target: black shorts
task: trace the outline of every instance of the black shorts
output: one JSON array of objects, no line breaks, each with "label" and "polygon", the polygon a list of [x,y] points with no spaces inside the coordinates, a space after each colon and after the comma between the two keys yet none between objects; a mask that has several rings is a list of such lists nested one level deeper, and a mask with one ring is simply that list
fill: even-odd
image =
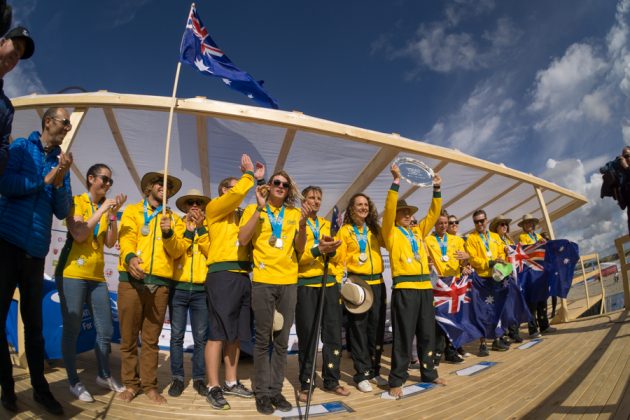
[{"label": "black shorts", "polygon": [[237,340],[246,341],[251,340],[251,282],[248,274],[225,271],[221,271],[207,274],[205,286],[208,299],[209,325],[208,339],[214,341],[233,341]]}]

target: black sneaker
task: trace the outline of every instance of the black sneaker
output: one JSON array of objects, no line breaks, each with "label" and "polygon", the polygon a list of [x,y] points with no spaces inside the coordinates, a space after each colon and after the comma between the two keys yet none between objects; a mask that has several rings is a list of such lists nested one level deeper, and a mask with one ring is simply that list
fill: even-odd
[{"label": "black sneaker", "polygon": [[244,398],[252,398],[254,395],[252,391],[247,388],[242,384],[238,380],[235,385],[231,386],[224,384],[222,388],[224,394],[233,395],[238,396]]},{"label": "black sneaker", "polygon": [[510,347],[511,343],[511,340],[506,336],[504,336],[500,338],[500,340],[505,346]]},{"label": "black sneaker", "polygon": [[271,402],[279,411],[286,412],[290,411],[292,409],[292,405],[286,399],[282,394],[278,394],[272,397],[271,398]]},{"label": "black sneaker", "polygon": [[182,393],[184,389],[184,384],[182,380],[178,379],[173,379],[173,381],[171,384],[168,392],[169,396],[174,397],[179,397]]},{"label": "black sneaker", "polygon": [[523,342],[523,338],[519,335],[521,334],[515,333],[517,334],[510,334],[509,336],[511,340],[515,343],[521,343]]},{"label": "black sneaker", "polygon": [[543,330],[541,328],[541,333],[543,334],[547,334],[556,332],[557,330],[557,328],[553,327],[550,326]]},{"label": "black sneaker", "polygon": [[269,415],[273,414],[275,410],[271,402],[271,399],[267,396],[263,396],[261,397],[256,397],[256,408],[257,410],[260,414]]},{"label": "black sneaker", "polygon": [[485,357],[489,356],[489,352],[486,344],[480,344],[478,356],[481,357]]},{"label": "black sneaker", "polygon": [[0,399],[2,405],[7,411],[16,412],[18,411],[17,404],[17,398],[14,391],[7,391],[6,393],[3,388]]},{"label": "black sneaker", "polygon": [[497,339],[495,339],[492,344],[492,347],[491,347],[493,351],[507,351],[509,348],[509,346],[505,345],[501,340]]},{"label": "black sneaker", "polygon": [[208,389],[205,384],[203,380],[198,379],[193,381],[193,387],[197,392],[200,396],[206,397],[208,394]]},{"label": "black sneaker", "polygon": [[206,399],[211,406],[215,409],[220,410],[229,410],[230,406],[224,397],[221,387],[215,386],[210,389],[207,394]]},{"label": "black sneaker", "polygon": [[35,401],[39,404],[47,411],[52,414],[60,416],[64,414],[63,408],[59,402],[55,399],[51,392],[47,390],[48,391],[41,392],[33,391],[33,397]]},{"label": "black sneaker", "polygon": [[465,359],[462,356],[455,352],[454,354],[450,354],[447,356],[445,356],[445,361],[449,363],[458,364],[464,363]]}]

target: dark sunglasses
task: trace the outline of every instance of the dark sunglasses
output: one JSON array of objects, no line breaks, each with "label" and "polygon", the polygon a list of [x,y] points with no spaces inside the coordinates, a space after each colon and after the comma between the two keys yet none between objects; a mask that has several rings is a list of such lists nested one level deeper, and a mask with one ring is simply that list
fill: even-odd
[{"label": "dark sunglasses", "polygon": [[203,201],[199,199],[190,199],[186,201],[186,204],[189,206],[198,205],[196,206],[200,207],[203,205]]},{"label": "dark sunglasses", "polygon": [[104,184],[109,184],[107,185],[112,186],[114,182],[115,181],[111,178],[105,175],[95,175],[96,178],[100,178]]},{"label": "dark sunglasses", "polygon": [[281,186],[285,189],[289,189],[290,185],[291,184],[287,182],[283,182],[278,179],[274,179],[276,180],[273,180],[272,184],[277,187]]},{"label": "dark sunglasses", "polygon": [[509,224],[505,222],[501,222],[497,225],[500,226],[510,227],[509,226]]},{"label": "dark sunglasses", "polygon": [[[156,185],[163,187],[163,179],[159,179],[155,181],[154,180],[153,184]],[[167,189],[171,190],[172,188],[173,190],[173,185],[171,182],[167,182]]]},{"label": "dark sunglasses", "polygon": [[448,224],[451,225],[459,225],[459,221],[449,221]]},{"label": "dark sunglasses", "polygon": [[64,127],[72,127],[72,124],[70,120],[66,118],[67,119],[64,119],[56,117],[52,117],[50,118],[56,121],[61,122]]},{"label": "dark sunglasses", "polygon": [[623,157],[626,158],[630,158],[630,154],[624,154]]},{"label": "dark sunglasses", "polygon": [[473,220],[474,224],[481,224],[485,222],[486,221],[485,217],[484,219]]}]

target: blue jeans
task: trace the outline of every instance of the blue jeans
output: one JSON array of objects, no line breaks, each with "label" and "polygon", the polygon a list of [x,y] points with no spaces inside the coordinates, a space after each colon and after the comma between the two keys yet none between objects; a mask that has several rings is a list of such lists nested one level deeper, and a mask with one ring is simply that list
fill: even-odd
[{"label": "blue jeans", "polygon": [[194,346],[192,360],[192,374],[193,380],[205,380],[205,369],[204,352],[207,339],[208,321],[208,310],[205,290],[199,291],[188,291],[172,288],[169,298],[169,312],[171,327],[170,352],[170,362],[172,378],[184,381],[183,352],[183,342],[186,329],[188,312],[190,315]]},{"label": "blue jeans", "polygon": [[102,378],[109,378],[111,374],[109,366],[109,354],[111,350],[111,340],[113,333],[113,326],[109,294],[106,282],[69,278],[57,278],[56,282],[61,304],[63,321],[62,352],[69,382],[72,387],[80,380],[76,370],[76,351],[77,341],[81,328],[84,304],[86,303],[91,314],[96,332],[95,352],[98,366],[98,375]]}]

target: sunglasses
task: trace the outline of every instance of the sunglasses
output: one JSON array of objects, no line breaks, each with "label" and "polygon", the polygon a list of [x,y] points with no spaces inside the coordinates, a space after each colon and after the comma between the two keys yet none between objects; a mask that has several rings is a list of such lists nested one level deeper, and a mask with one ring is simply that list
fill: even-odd
[{"label": "sunglasses", "polygon": [[486,221],[485,217],[484,219],[473,220],[474,224],[482,224]]},{"label": "sunglasses", "polygon": [[[153,184],[156,185],[163,187],[163,179],[161,178],[159,179],[154,181]],[[173,185],[170,181],[168,182],[167,183],[167,189],[171,190],[172,188],[173,190]]]},{"label": "sunglasses", "polygon": [[186,204],[189,206],[198,205],[196,206],[201,207],[203,203],[203,200],[197,199],[190,199],[186,201]]},{"label": "sunglasses", "polygon": [[283,182],[278,179],[274,179],[276,180],[273,180],[272,184],[276,187],[282,186],[285,189],[289,189],[290,185],[291,184],[287,182]]},{"label": "sunglasses", "polygon": [[626,158],[630,158],[630,154],[624,154],[623,157]]},{"label": "sunglasses", "polygon": [[52,117],[50,118],[56,121],[61,122],[64,127],[67,127],[72,128],[72,124],[70,120],[66,118],[67,119],[64,119],[56,117]]},{"label": "sunglasses", "polygon": [[111,178],[105,175],[95,175],[95,178],[99,178],[102,180],[103,184],[106,184],[110,186],[113,186],[114,180]]},{"label": "sunglasses", "polygon": [[448,224],[451,225],[459,225],[459,221],[449,221]]},{"label": "sunglasses", "polygon": [[498,226],[502,226],[509,227],[509,224],[504,222],[500,222],[498,225]]}]

